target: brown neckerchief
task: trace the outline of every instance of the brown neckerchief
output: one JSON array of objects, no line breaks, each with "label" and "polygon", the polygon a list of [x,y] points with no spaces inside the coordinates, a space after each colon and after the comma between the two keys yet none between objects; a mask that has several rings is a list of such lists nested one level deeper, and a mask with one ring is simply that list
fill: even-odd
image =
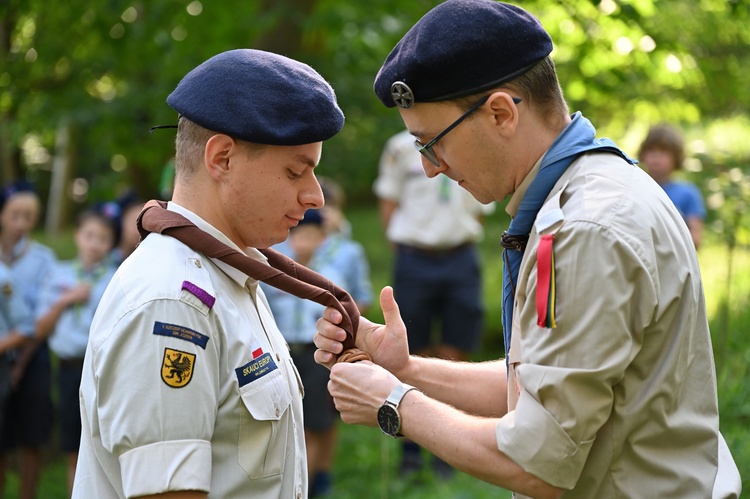
[{"label": "brown neckerchief", "polygon": [[223,243],[199,228],[179,213],[166,209],[167,202],[152,200],[145,204],[137,220],[137,226],[143,241],[149,233],[154,232],[173,237],[194,250],[204,254],[208,257],[220,260],[254,278],[298,297],[336,308],[342,315],[343,319],[340,325],[348,334],[344,344],[344,351],[337,361],[355,362],[366,359],[370,356],[354,347],[360,314],[355,303],[349,294],[319,274],[301,265],[277,251],[270,249],[258,249],[268,260],[269,265],[253,259]]}]

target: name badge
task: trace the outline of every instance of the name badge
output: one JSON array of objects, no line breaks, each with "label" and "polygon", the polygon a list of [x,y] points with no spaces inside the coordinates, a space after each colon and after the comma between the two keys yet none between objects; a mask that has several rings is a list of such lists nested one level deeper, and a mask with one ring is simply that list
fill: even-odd
[{"label": "name badge", "polygon": [[241,387],[266,375],[277,369],[277,366],[270,353],[265,353],[242,366],[235,369],[239,385]]}]

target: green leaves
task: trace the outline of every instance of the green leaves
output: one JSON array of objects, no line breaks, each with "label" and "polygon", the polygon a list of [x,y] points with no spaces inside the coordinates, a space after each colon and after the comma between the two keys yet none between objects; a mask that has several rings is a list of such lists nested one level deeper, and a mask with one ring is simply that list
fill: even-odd
[{"label": "green leaves", "polygon": [[[372,200],[371,186],[383,142],[403,126],[397,113],[382,106],[372,93],[372,83],[381,63],[402,35],[439,0],[346,2],[342,0],[226,1],[164,0],[159,2],[92,0],[10,0],[1,7],[7,28],[0,78],[0,113],[8,126],[2,157],[13,157],[29,133],[51,151],[59,119],[70,119],[78,125],[75,165],[78,177],[104,176],[102,192],[92,192],[91,196],[110,196],[124,184],[135,184],[144,196],[155,195],[162,165],[172,156],[173,142],[171,132],[146,133],[150,125],[176,122],[176,114],[165,104],[166,97],[188,70],[218,52],[237,47],[261,47],[280,52],[311,64],[333,84],[348,120],[343,132],[325,146],[321,172],[346,185],[351,202]],[[715,118],[731,117],[750,108],[746,83],[750,78],[750,8],[745,0],[528,0],[522,5],[540,18],[554,40],[556,64],[571,110],[582,110],[605,136],[628,137],[653,122],[665,120],[690,129]],[[114,153],[127,158],[127,167],[117,173],[107,168]]]}]

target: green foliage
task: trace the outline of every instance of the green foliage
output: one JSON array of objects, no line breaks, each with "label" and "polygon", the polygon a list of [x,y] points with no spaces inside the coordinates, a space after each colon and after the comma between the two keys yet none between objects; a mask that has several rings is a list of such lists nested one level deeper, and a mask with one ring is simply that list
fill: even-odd
[{"label": "green foliage", "polygon": [[[9,0],[0,6],[6,28],[5,51],[0,72],[0,153],[9,158],[32,137],[51,154],[59,124],[73,122],[75,133],[75,175],[89,180],[92,199],[112,196],[126,186],[135,186],[144,197],[157,196],[161,170],[173,153],[173,131],[147,132],[152,125],[176,122],[176,115],[163,101],[187,70],[220,51],[241,47],[279,47],[284,53],[313,65],[334,85],[348,121],[343,131],[325,146],[321,171],[346,186],[351,204],[372,202],[371,186],[383,142],[403,126],[396,111],[384,108],[372,93],[372,82],[383,60],[401,36],[439,0],[344,2],[340,0],[227,1],[167,0],[156,2],[112,0]],[[750,75],[750,8],[746,0],[529,0],[522,4],[539,17],[555,41],[554,57],[571,109],[585,112],[606,136],[624,137],[654,121],[666,120],[691,128],[715,118],[735,116],[750,107],[750,97],[745,84]],[[21,167],[45,189],[49,182],[49,160],[22,158]]]}]

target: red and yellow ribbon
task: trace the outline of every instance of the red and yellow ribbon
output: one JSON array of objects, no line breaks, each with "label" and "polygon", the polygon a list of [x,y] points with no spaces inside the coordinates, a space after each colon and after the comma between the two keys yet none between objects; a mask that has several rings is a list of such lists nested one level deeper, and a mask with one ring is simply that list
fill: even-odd
[{"label": "red and yellow ribbon", "polygon": [[538,317],[537,323],[540,327],[547,328],[556,328],[555,313],[555,272],[553,242],[554,238],[551,234],[542,235],[538,246],[537,259],[537,274],[536,305]]}]

